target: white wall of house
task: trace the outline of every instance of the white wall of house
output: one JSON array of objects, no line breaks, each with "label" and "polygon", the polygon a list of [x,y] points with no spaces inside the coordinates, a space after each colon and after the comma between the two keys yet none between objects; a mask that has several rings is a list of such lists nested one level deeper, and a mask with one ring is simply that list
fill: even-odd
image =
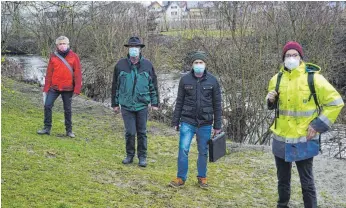
[{"label": "white wall of house", "polygon": [[178,20],[182,19],[185,15],[186,17],[186,6],[182,8],[175,2],[172,2],[166,10],[166,19],[167,21]]}]

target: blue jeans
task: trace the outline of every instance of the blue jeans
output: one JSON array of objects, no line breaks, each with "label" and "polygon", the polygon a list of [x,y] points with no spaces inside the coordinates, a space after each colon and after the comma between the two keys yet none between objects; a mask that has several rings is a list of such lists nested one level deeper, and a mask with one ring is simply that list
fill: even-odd
[{"label": "blue jeans", "polygon": [[181,123],[180,132],[179,150],[178,159],[178,170],[177,177],[181,178],[184,182],[187,178],[188,168],[188,156],[192,139],[195,134],[197,138],[198,152],[198,158],[197,162],[198,176],[196,177],[206,177],[207,170],[208,148],[208,142],[211,137],[211,131],[212,127],[211,125],[198,127],[183,122]]},{"label": "blue jeans", "polygon": [[55,100],[57,99],[59,95],[61,95],[63,102],[64,111],[65,123],[65,128],[67,132],[71,132],[72,130],[72,109],[71,104],[72,106],[72,101],[73,91],[60,91],[53,89],[49,89],[45,102],[44,111],[44,127],[50,130],[52,126],[52,109],[54,105]]}]

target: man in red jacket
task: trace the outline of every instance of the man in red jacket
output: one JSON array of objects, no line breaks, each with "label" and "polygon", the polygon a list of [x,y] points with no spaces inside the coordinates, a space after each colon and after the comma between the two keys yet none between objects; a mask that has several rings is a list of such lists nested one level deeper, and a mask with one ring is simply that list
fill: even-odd
[{"label": "man in red jacket", "polygon": [[74,138],[75,136],[72,130],[72,113],[71,111],[72,97],[80,94],[82,83],[82,78],[80,61],[78,55],[73,52],[69,47],[69,40],[66,36],[61,36],[56,39],[56,44],[57,50],[52,54],[51,54],[47,69],[45,80],[45,85],[43,91],[46,95],[44,107],[44,128],[36,132],[39,134],[50,134],[52,123],[52,108],[56,99],[61,95],[63,101],[65,118],[66,136]]}]

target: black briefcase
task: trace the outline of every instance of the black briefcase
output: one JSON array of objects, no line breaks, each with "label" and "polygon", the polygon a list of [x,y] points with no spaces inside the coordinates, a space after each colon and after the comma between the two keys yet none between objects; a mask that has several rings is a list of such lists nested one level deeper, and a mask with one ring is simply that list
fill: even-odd
[{"label": "black briefcase", "polygon": [[221,132],[208,141],[209,145],[209,162],[216,162],[219,158],[223,157],[226,153],[226,137],[225,132]]}]

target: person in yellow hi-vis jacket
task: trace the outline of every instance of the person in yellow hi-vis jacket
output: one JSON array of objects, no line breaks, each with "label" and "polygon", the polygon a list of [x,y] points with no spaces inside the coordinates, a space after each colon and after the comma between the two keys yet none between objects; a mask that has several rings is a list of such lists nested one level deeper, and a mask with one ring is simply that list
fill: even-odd
[{"label": "person in yellow hi-vis jacket", "polygon": [[300,44],[291,40],[283,47],[283,59],[284,63],[279,72],[270,80],[266,100],[268,105],[268,109],[275,110],[275,119],[274,124],[270,127],[273,134],[272,150],[274,155],[277,169],[278,185],[278,192],[279,198],[277,203],[277,207],[288,207],[288,203],[290,199],[290,185],[292,162],[295,162],[298,170],[303,194],[304,207],[312,208],[317,207],[317,200],[312,167],[313,167],[313,157],[319,154],[319,138],[321,133],[328,131],[333,123],[334,123],[344,104],[341,96],[335,89],[319,72],[321,68],[314,64],[303,62],[303,50]]}]

